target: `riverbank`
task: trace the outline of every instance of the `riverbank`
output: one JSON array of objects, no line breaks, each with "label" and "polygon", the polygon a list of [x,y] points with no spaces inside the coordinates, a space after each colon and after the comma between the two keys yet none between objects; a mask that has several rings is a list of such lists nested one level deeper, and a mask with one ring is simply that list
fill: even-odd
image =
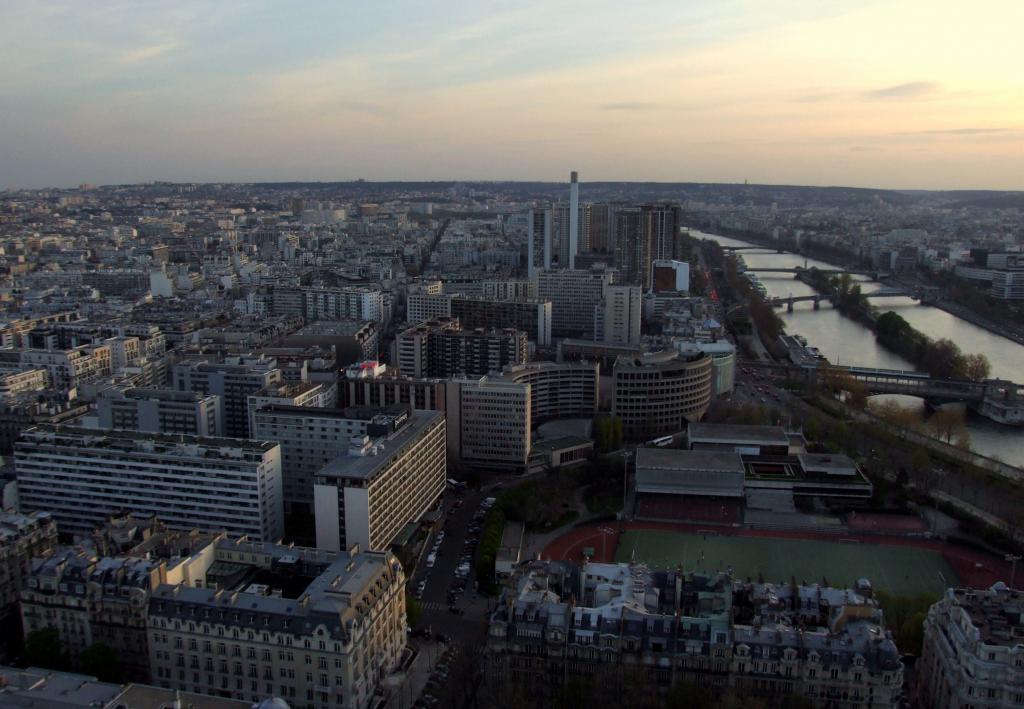
[{"label": "riverbank", "polygon": [[1019,345],[1024,345],[1024,333],[1013,327],[999,324],[977,314],[964,306],[944,298],[933,301],[929,300],[927,305],[934,307],[966,321],[991,333],[998,335]]}]

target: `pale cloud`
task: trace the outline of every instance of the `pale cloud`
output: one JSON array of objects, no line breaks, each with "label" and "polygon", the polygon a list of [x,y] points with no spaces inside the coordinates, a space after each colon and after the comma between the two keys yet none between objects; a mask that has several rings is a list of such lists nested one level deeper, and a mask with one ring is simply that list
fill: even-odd
[{"label": "pale cloud", "polygon": [[940,88],[938,83],[927,81],[915,81],[885,87],[864,92],[863,97],[870,99],[899,100],[906,99],[914,99],[935,93]]},{"label": "pale cloud", "polygon": [[119,64],[134,64],[147,61],[162,56],[176,49],[180,44],[176,41],[166,41],[139,47],[122,52],[115,57],[115,62]]},{"label": "pale cloud", "polygon": [[602,104],[597,107],[601,110],[608,111],[649,111],[658,109],[660,107],[658,104],[646,102],[615,102]]}]

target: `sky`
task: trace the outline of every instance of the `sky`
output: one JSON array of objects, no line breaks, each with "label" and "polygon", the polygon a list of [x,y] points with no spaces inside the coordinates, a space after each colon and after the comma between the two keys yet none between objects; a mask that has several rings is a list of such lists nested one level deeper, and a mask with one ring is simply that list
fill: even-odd
[{"label": "sky", "polygon": [[775,183],[929,189],[1024,189],[1024,0],[522,0],[517,2],[319,1],[295,3],[218,0],[81,1],[0,0],[0,188],[64,186],[152,181],[407,180],[563,180],[575,168],[581,179]]}]

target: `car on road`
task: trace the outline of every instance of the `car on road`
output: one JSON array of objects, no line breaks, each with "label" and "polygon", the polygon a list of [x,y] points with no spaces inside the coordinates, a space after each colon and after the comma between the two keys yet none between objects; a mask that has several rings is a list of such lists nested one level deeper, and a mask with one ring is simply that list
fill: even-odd
[{"label": "car on road", "polygon": [[459,608],[453,604],[448,606],[448,611],[458,616],[462,616],[466,613],[463,609]]}]

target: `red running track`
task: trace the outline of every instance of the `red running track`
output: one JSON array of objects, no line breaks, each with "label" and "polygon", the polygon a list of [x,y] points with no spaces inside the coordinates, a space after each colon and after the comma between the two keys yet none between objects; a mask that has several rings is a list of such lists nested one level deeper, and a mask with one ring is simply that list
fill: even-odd
[{"label": "red running track", "polygon": [[[711,529],[722,536],[735,536],[838,541],[839,535],[801,531],[761,530],[743,528],[709,527],[698,524],[632,521],[587,525],[574,529],[549,543],[542,552],[542,559],[582,561],[584,548],[590,547],[594,549],[593,561],[613,562],[620,534],[630,530],[659,530],[695,533]],[[931,540],[889,536],[863,535],[845,533],[840,536],[845,540],[854,540],[866,544],[902,546],[933,550],[940,552],[959,578],[961,584],[974,588],[987,588],[998,581],[1010,582],[1011,565],[1001,558],[961,545]]]}]

